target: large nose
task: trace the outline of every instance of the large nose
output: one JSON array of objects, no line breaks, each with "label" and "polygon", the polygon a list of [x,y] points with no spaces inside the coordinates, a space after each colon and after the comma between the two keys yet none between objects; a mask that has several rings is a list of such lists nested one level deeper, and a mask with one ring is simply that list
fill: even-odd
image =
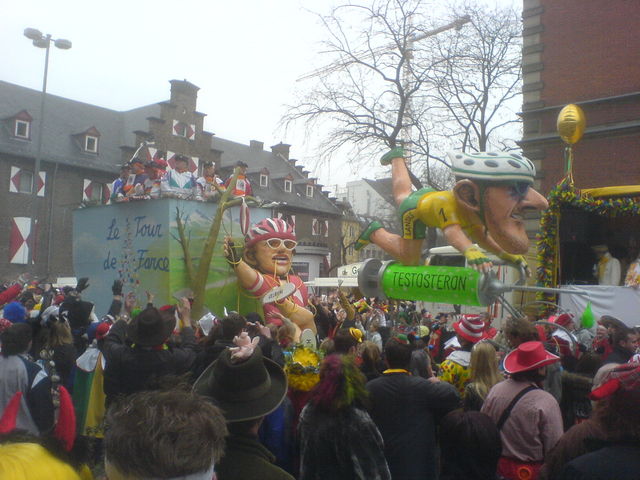
[{"label": "large nose", "polygon": [[533,188],[529,188],[525,197],[522,201],[523,207],[532,208],[539,210],[546,210],[549,206],[547,199],[534,189]]}]

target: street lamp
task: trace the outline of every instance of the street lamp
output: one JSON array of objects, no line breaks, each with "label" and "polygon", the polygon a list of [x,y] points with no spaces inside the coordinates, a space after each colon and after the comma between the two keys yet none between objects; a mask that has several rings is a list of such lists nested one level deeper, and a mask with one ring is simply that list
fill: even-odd
[{"label": "street lamp", "polygon": [[38,212],[37,205],[38,201],[37,192],[42,150],[42,137],[44,125],[45,106],[50,45],[52,41],[56,48],[66,50],[71,48],[72,44],[69,40],[63,39],[53,39],[51,34],[44,34],[38,30],[33,28],[25,28],[24,35],[32,41],[34,46],[45,49],[45,61],[41,99],[40,114],[37,142],[37,150],[34,167],[34,173],[32,179],[32,199],[29,240],[28,245],[28,258],[27,263],[30,267],[33,263],[33,256],[36,243],[36,219]]}]

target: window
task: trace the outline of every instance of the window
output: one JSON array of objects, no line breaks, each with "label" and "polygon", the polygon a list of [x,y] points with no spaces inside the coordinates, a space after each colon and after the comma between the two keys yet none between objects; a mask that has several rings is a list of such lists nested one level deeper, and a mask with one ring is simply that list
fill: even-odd
[{"label": "window", "polygon": [[19,177],[18,192],[21,193],[32,193],[33,177],[33,173],[21,169]]},{"label": "window", "polygon": [[290,180],[285,179],[284,182],[284,191],[290,193],[292,192],[292,181]]},{"label": "window", "polygon": [[306,196],[309,197],[313,197],[313,193],[314,189],[312,185],[307,185],[306,188]]},{"label": "window", "polygon": [[22,120],[18,120],[16,119],[15,123],[15,127],[14,136],[19,138],[26,139],[30,139],[30,123],[26,121]]},{"label": "window", "polygon": [[96,182],[92,182],[91,191],[90,195],[89,200],[93,202],[102,202],[102,198],[103,186],[102,184]]},{"label": "window", "polygon": [[175,135],[183,137],[187,137],[187,128],[186,124],[182,123],[177,123],[174,128],[175,134]]},{"label": "window", "polygon": [[349,228],[349,237],[353,237],[355,234],[354,230],[354,226],[352,225],[350,225]]},{"label": "window", "polygon": [[312,227],[311,232],[312,236],[320,236],[321,234],[321,221],[315,218],[312,221]]},{"label": "window", "polygon": [[84,147],[85,151],[93,153],[97,153],[98,149],[98,137],[93,136],[89,135],[85,135],[85,143]]},{"label": "window", "polygon": [[260,187],[268,187],[268,175],[264,174],[260,174]]}]

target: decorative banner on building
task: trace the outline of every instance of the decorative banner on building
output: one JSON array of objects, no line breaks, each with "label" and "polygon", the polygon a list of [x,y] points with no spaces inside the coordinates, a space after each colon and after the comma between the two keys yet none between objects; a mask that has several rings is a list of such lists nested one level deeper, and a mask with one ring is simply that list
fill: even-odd
[{"label": "decorative banner on building", "polygon": [[282,212],[276,214],[277,218],[284,220],[287,224],[291,226],[294,234],[296,234],[296,216],[291,214],[285,213],[280,213]]},{"label": "decorative banner on building", "polygon": [[29,246],[29,239],[31,226],[29,217],[13,217],[11,220],[11,224],[9,248],[9,262],[15,264],[28,264]]},{"label": "decorative banner on building", "polygon": [[83,194],[83,202],[95,201],[99,203],[108,203],[109,198],[110,194],[109,191],[109,187],[98,182],[94,182],[88,179],[84,179]]},{"label": "decorative banner on building", "polygon": [[[183,155],[188,159],[188,170],[193,173],[198,171],[199,166],[199,161],[200,161],[199,157],[191,157]],[[175,162],[176,156],[181,154],[171,151],[167,151],[167,156],[166,160],[168,164],[168,169],[175,169]]]},{"label": "decorative banner on building", "polygon": [[[31,172],[26,170],[21,169],[12,165],[11,170],[9,186],[9,191],[12,193],[31,193],[31,185],[28,191],[20,191],[20,184],[21,178],[24,173],[28,174],[33,179]],[[45,193],[46,171],[40,171],[36,186],[37,190],[37,196],[44,197]]]},{"label": "decorative banner on building", "polygon": [[37,183],[37,196],[42,197],[46,196],[45,195],[46,172],[40,170]]},{"label": "decorative banner on building", "polygon": [[104,184],[103,187],[103,194],[102,196],[103,204],[107,205],[111,203],[111,184]]},{"label": "decorative banner on building", "polygon": [[184,137],[190,140],[195,140],[195,132],[196,128],[195,124],[186,124],[174,119],[173,122],[172,135]]},{"label": "decorative banner on building", "polygon": [[9,186],[9,191],[12,193],[20,193],[20,185],[21,169],[12,165],[11,170]]}]

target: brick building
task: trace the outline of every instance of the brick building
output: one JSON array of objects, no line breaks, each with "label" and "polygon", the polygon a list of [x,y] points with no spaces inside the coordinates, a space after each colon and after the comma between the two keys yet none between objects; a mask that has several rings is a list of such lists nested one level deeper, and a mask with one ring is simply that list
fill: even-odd
[{"label": "brick building", "polygon": [[637,26],[640,22],[640,8],[636,0],[589,1],[573,0],[523,0],[523,137],[521,143],[524,153],[536,163],[542,192],[546,194],[564,175],[563,144],[556,132],[556,118],[561,108],[571,102],[580,105],[586,114],[587,128],[584,137],[575,147],[574,179],[578,188],[635,184],[640,183],[640,82],[640,50],[638,46]]},{"label": "brick building", "polygon": [[119,165],[127,162],[143,142],[154,142],[138,151],[140,157],[162,156],[172,165],[176,154],[189,157],[191,171],[200,171],[203,161],[216,161],[220,167],[232,167],[238,159],[250,164],[249,173],[256,194],[271,203],[273,215],[282,216],[295,223],[299,238],[298,265],[301,275],[314,277],[327,270],[331,258],[340,259],[339,247],[334,248],[340,236],[340,212],[313,178],[289,156],[289,145],[280,144],[273,147],[271,152],[264,151],[260,142],[243,145],[218,138],[203,129],[204,113],[197,111],[197,87],[185,80],[171,80],[170,100],[122,112],[51,95],[47,96],[42,143],[41,170],[34,183],[34,160],[37,148],[41,92],[0,81],[0,226],[0,271],[3,277],[12,278],[25,271],[28,255],[28,239],[32,209],[32,186],[38,189],[35,264],[29,271],[42,278],[73,276],[71,244],[72,234],[72,211],[84,203],[108,203],[111,182],[118,176]]},{"label": "brick building", "polygon": [[[640,184],[640,53],[637,30],[640,19],[640,5],[634,0],[589,1],[573,0],[523,0],[523,137],[520,143],[524,152],[536,165],[538,173],[538,186],[545,196],[565,176],[564,145],[558,135],[556,123],[558,114],[565,105],[572,103],[579,105],[586,115],[587,128],[583,137],[574,147],[573,177],[577,189]],[[560,249],[559,281],[563,283],[594,283],[592,267],[597,260],[589,247],[595,244],[606,243],[614,257],[621,259],[623,269],[636,256],[640,240],[640,217],[629,216],[616,218],[590,213],[586,210],[563,206],[560,215],[559,243]],[[539,226],[532,220],[530,231],[535,234]]]}]

